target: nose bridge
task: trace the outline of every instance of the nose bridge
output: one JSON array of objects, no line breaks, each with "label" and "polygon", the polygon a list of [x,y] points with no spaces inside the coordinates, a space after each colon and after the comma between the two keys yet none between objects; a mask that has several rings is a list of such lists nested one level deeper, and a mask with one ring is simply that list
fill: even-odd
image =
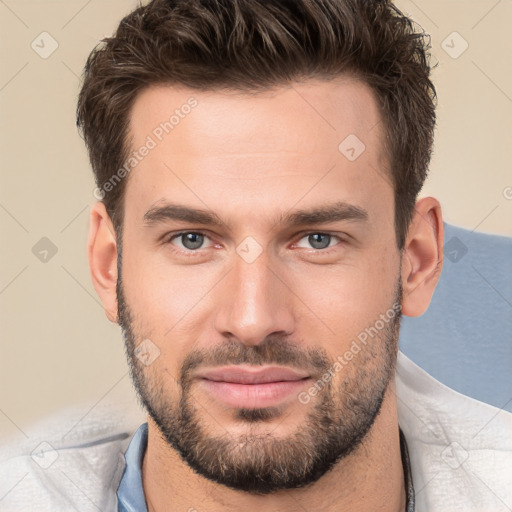
[{"label": "nose bridge", "polygon": [[224,336],[233,336],[243,343],[252,345],[260,343],[270,334],[278,332],[290,334],[294,328],[294,320],[290,302],[287,297],[287,289],[283,282],[276,276],[276,271],[271,268],[272,263],[265,251],[252,261],[237,254],[227,282],[224,287],[217,312],[216,325],[217,330]]}]

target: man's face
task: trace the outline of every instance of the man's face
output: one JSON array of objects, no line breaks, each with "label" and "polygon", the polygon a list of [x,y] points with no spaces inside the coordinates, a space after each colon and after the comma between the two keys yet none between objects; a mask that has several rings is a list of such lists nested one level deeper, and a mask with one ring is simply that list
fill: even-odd
[{"label": "man's face", "polygon": [[[335,462],[357,449],[373,425],[394,370],[401,302],[400,259],[394,228],[394,197],[382,143],[383,127],[375,98],[368,87],[350,79],[328,82],[310,82],[253,96],[162,87],[147,88],[137,99],[131,114],[131,149],[152,146],[130,174],[125,192],[122,256],[118,285],[119,321],[124,330],[132,374],[137,389],[150,414],[168,442],[192,468],[209,479],[237,489],[262,493],[305,485],[320,478]],[[160,125],[179,109],[179,120],[167,134]],[[212,217],[184,215],[186,209],[203,210]],[[180,110],[192,96],[198,105]]]}]

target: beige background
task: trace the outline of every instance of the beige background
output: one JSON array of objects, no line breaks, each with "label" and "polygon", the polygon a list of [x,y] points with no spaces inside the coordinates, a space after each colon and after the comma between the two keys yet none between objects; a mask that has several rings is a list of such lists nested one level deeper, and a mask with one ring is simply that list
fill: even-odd
[{"label": "beige background", "polygon": [[[137,4],[131,0],[70,0],[50,1],[0,0],[0,32],[2,39],[0,63],[0,184],[0,234],[2,241],[0,268],[0,434],[29,437],[31,422],[69,404],[84,403],[84,412],[112,396],[131,392],[119,329],[106,320],[89,278],[85,249],[89,205],[93,202],[93,181],[83,144],[76,131],[74,114],[81,70],[89,52],[102,36],[109,35],[122,16]],[[423,193],[438,197],[444,206],[445,221],[468,228],[512,236],[512,117],[512,75],[510,59],[512,52],[512,2],[508,0],[401,0],[397,3],[432,35],[433,60],[440,62],[433,75],[439,94],[439,119],[431,175]],[[45,30],[58,42],[58,48],[44,60],[30,45]],[[43,237],[49,238],[59,251],[45,263],[36,258],[31,249]],[[457,31],[470,46],[456,59],[443,50],[443,40],[452,56],[461,51],[465,42],[452,32]],[[50,49],[50,39],[46,39],[45,49]]]}]

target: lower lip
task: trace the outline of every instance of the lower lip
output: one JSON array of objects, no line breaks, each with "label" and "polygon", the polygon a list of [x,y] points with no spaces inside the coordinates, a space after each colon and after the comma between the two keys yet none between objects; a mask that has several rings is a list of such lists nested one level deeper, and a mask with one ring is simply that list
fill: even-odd
[{"label": "lower lip", "polygon": [[275,406],[279,405],[286,399],[297,395],[301,389],[305,386],[309,379],[305,379],[290,381],[282,381],[257,384],[243,384],[220,381],[214,381],[206,379],[199,379],[203,387],[218,400],[230,406],[240,408],[259,408]]}]

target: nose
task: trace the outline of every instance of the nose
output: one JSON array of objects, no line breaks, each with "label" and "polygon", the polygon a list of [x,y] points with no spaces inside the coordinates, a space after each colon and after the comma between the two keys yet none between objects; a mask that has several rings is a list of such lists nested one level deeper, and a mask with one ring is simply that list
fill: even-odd
[{"label": "nose", "polygon": [[224,337],[234,338],[247,345],[257,345],[263,342],[268,335],[291,335],[295,328],[295,319],[292,309],[293,292],[287,286],[285,276],[279,274],[278,266],[271,266],[265,251],[254,261],[249,263],[236,254],[233,267],[226,277],[216,299],[218,303],[215,320],[215,329]]}]

